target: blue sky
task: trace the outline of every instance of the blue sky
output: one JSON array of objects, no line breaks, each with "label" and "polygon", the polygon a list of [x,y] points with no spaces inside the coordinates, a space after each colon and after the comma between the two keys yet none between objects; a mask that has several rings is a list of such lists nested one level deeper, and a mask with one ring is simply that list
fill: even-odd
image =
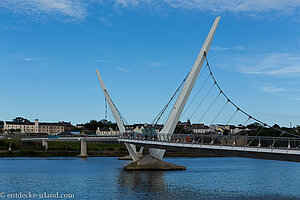
[{"label": "blue sky", "polygon": [[[94,70],[98,68],[113,100],[129,123],[138,123],[151,122],[169,99],[192,66],[215,17],[220,15],[221,19],[208,57],[216,78],[224,90],[235,103],[252,115],[270,124],[277,123],[284,126],[300,124],[300,1],[281,0],[275,2],[271,0],[238,0],[234,1],[222,0],[207,1],[203,0],[106,0],[0,0],[0,73],[1,77],[0,120],[10,120],[16,116],[22,116],[34,121],[35,117],[43,121],[56,121],[61,120],[70,121],[74,124],[87,122],[91,119],[101,120],[104,116],[104,99]],[[203,122],[208,123],[217,110],[213,110]],[[240,123],[245,119],[238,115],[231,123]],[[217,122],[226,123],[226,113]],[[201,111],[192,121],[198,122]],[[181,118],[185,120],[192,113],[188,113]],[[228,110],[227,116],[233,112]]]}]

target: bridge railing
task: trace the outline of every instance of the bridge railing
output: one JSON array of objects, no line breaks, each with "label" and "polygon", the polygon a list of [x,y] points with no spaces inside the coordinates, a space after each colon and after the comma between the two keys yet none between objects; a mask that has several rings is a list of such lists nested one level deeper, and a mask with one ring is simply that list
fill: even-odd
[{"label": "bridge railing", "polygon": [[119,135],[115,135],[115,134],[113,135],[58,135],[55,137],[60,138],[79,138],[77,137],[88,138],[86,137],[92,138],[107,137],[119,137]]},{"label": "bridge railing", "polygon": [[149,135],[145,134],[133,133],[126,133],[122,135],[121,134],[120,138],[135,140],[150,141],[155,141],[173,143],[184,143],[205,145],[224,146],[238,147],[242,147],[247,148],[247,147],[262,148],[267,148],[272,150],[275,149],[296,150],[300,150],[300,138],[292,137],[278,137],[256,136],[246,136],[224,135],[217,135],[183,134],[159,134],[155,135],[151,134]]}]

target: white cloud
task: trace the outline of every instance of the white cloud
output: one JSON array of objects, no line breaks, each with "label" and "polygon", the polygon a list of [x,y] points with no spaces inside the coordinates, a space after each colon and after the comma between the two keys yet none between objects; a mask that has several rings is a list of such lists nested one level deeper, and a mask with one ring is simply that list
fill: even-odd
[{"label": "white cloud", "polygon": [[116,70],[124,72],[128,72],[129,70],[125,68],[119,67],[117,67]]},{"label": "white cloud", "polygon": [[92,61],[95,61],[93,62],[107,63],[114,62],[111,60],[101,59],[97,59]]},{"label": "white cloud", "polygon": [[211,1],[203,0],[165,0],[170,6],[177,7],[182,7],[190,9],[199,9],[203,10],[207,9],[214,12],[227,12],[225,11],[234,12],[266,12],[274,10],[281,11],[285,12],[285,13],[293,11],[300,7],[300,1],[294,0],[280,0],[276,1],[272,0],[234,0],[236,1],[228,0],[209,0]]},{"label": "white cloud", "polygon": [[217,47],[211,47],[211,49],[216,50],[229,50],[231,48],[225,47],[221,47],[215,46]]},{"label": "white cloud", "polygon": [[108,26],[113,26],[113,23],[108,19],[104,17],[100,17],[99,20],[104,24]]},{"label": "white cloud", "polygon": [[300,118],[300,115],[291,115],[279,113],[264,113],[264,115],[269,116],[279,117],[290,118]]},{"label": "white cloud", "polygon": [[[255,82],[251,85],[253,86],[264,92],[269,93],[278,97],[282,97],[287,98],[291,100],[298,101],[300,101],[300,94],[299,96],[300,89],[298,89],[294,87],[288,86],[290,87],[278,87],[276,86],[272,83]],[[276,84],[283,85],[282,83],[277,81]]]},{"label": "white cloud", "polygon": [[[227,12],[236,14],[245,13],[250,14],[246,16],[252,16],[259,13],[279,13],[287,15],[298,14],[300,10],[300,1],[298,0],[238,0],[184,0],[109,0],[105,1],[101,0],[0,0],[0,7],[7,9],[16,13],[25,13],[29,15],[38,15],[40,16],[47,15],[63,17],[67,17],[73,19],[84,19],[88,14],[88,8],[97,4],[106,5],[110,5],[112,3],[119,8],[121,7],[129,9],[134,8],[159,8],[158,11],[162,8],[182,9],[195,10],[203,12],[222,13]],[[109,20],[101,16],[100,20],[107,24],[112,24]]]},{"label": "white cloud", "polygon": [[239,45],[240,46],[230,47],[221,47],[219,46],[215,47],[211,47],[211,49],[216,50],[261,50],[259,49],[251,48],[247,48],[243,46]]},{"label": "white cloud", "polygon": [[156,1],[150,0],[114,0],[116,4],[118,4],[124,6],[124,7],[137,6],[148,4],[151,4],[155,2]]},{"label": "white cloud", "polygon": [[160,66],[165,65],[161,62],[151,61],[147,62],[145,62],[147,66]]},{"label": "white cloud", "polygon": [[85,1],[79,0],[1,0],[0,3],[0,7],[7,9],[16,13],[25,13],[29,15],[42,15],[63,16],[68,17],[74,19],[82,19],[86,17],[87,15],[86,4],[82,3]]},{"label": "white cloud", "polygon": [[155,6],[164,4],[169,7],[174,8],[181,8],[193,10],[207,11],[217,13],[229,12],[234,13],[239,13],[243,12],[252,13],[256,13],[269,12],[274,11],[286,14],[292,14],[299,10],[300,6],[300,0],[276,0],[278,1],[270,0],[208,0],[148,0],[114,0],[116,4],[121,5],[125,7],[135,7],[148,6],[150,5]]},{"label": "white cloud", "polygon": [[262,86],[259,88],[263,91],[271,93],[276,93],[285,91],[287,90],[283,88],[279,88],[274,86]]},{"label": "white cloud", "polygon": [[16,30],[24,28],[22,27],[15,26],[13,25],[0,25],[0,29],[5,30]]},{"label": "white cloud", "polygon": [[281,76],[300,76],[300,55],[295,54],[281,53],[272,53],[270,54],[265,54],[250,56],[247,58],[244,57],[244,59],[243,63],[251,63],[249,64],[242,65],[238,68],[242,73],[249,74],[258,75]]},{"label": "white cloud", "polygon": [[296,101],[300,101],[300,96],[298,95],[299,96],[293,95],[295,96],[290,96],[289,99]]},{"label": "white cloud", "polygon": [[35,58],[31,57],[27,57],[23,60],[28,61],[39,61],[44,59],[42,58]]},{"label": "white cloud", "polygon": [[246,48],[242,46],[236,46],[235,49],[240,50],[244,50]]}]

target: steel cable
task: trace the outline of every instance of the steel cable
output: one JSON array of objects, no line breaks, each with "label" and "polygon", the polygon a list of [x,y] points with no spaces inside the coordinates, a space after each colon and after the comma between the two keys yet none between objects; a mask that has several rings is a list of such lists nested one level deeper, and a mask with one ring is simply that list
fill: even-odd
[{"label": "steel cable", "polygon": [[213,85],[208,91],[203,99],[197,107],[193,113],[190,118],[192,118],[201,105],[207,97],[213,88],[216,84],[214,83]]},{"label": "steel cable", "polygon": [[204,114],[202,116],[199,121],[200,123],[201,121],[210,109],[214,103],[215,103],[219,96],[220,96],[221,92],[217,95],[217,96],[212,103],[208,108]]},{"label": "steel cable", "polygon": [[243,110],[242,110],[234,103],[233,103],[223,91],[216,80],[213,74],[208,61],[206,54],[206,52],[204,52],[204,54],[207,64],[209,70],[212,78],[215,83],[215,84],[222,93],[225,98],[235,107],[236,107],[237,110],[241,112],[247,116],[251,118],[262,125],[273,129],[289,135],[291,135],[295,137],[299,137],[300,139],[300,136],[292,133],[287,132],[283,130],[279,129],[275,127],[273,127],[265,123],[260,120],[257,120],[259,119],[253,117]]}]

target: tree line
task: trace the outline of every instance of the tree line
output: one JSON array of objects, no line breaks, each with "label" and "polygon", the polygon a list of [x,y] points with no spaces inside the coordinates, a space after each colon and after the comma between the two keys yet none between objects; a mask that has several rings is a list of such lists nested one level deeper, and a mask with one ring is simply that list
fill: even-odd
[{"label": "tree line", "polygon": [[[89,120],[91,121],[84,124],[83,125],[84,129],[90,132],[94,132],[94,134],[99,126],[100,130],[102,128],[112,128],[113,130],[117,130],[117,125],[116,123],[112,123],[112,122],[105,119],[103,119],[99,121],[95,120]],[[73,131],[82,131],[82,128],[78,128],[74,127]]]}]

